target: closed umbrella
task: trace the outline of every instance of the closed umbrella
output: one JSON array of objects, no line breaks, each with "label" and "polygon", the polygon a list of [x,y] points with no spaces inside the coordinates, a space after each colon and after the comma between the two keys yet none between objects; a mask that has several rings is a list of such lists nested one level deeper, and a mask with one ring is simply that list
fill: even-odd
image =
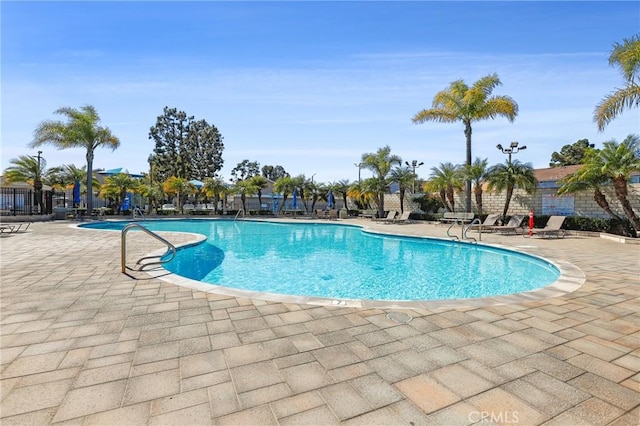
[{"label": "closed umbrella", "polygon": [[333,190],[329,190],[327,199],[328,201],[328,206],[331,210],[334,206],[334,197],[332,191]]},{"label": "closed umbrella", "polygon": [[297,208],[297,198],[298,194],[296,189],[294,189],[292,199],[292,210],[296,210]]},{"label": "closed umbrella", "polygon": [[73,193],[73,199],[74,207],[78,207],[79,206],[81,202],[80,187],[80,182],[81,181],[77,180],[74,182]]}]

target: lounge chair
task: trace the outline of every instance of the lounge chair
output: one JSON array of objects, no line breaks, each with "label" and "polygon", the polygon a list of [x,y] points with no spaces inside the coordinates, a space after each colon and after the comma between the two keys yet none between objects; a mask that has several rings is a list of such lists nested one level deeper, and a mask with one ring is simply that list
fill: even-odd
[{"label": "lounge chair", "polygon": [[[534,228],[530,230],[532,235],[536,234],[543,238],[547,236],[551,237],[553,234],[557,238],[564,238],[565,230],[561,228],[566,218],[565,216],[550,216],[544,228]],[[527,236],[526,233],[523,233],[524,236]]]},{"label": "lounge chair", "polygon": [[0,224],[0,233],[7,233],[9,234],[15,232],[15,226],[13,225],[4,224]]},{"label": "lounge chair", "polygon": [[500,217],[500,214],[489,214],[482,223],[470,225],[468,228],[470,230],[480,230],[482,229],[487,230],[491,230],[491,227],[495,227],[497,222]]},{"label": "lounge chair", "polygon": [[393,219],[392,222],[392,223],[403,224],[409,223],[411,222],[409,218],[411,213],[410,211],[404,211],[400,216]]},{"label": "lounge chair", "polygon": [[505,225],[487,227],[489,231],[495,232],[508,233],[512,232],[517,235],[518,229],[522,229],[521,226],[525,216],[519,215],[515,215],[510,218],[509,222]]},{"label": "lounge chair", "polygon": [[395,219],[397,215],[397,211],[393,210],[390,210],[385,218],[373,218],[371,219],[375,221],[386,222],[391,222]]}]

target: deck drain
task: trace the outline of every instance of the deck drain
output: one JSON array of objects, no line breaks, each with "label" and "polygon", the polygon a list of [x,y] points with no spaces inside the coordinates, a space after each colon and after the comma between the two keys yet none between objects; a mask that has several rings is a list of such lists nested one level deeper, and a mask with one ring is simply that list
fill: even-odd
[{"label": "deck drain", "polygon": [[401,323],[407,323],[409,322],[414,318],[410,315],[405,313],[395,312],[391,312],[387,314],[387,318],[394,321]]}]

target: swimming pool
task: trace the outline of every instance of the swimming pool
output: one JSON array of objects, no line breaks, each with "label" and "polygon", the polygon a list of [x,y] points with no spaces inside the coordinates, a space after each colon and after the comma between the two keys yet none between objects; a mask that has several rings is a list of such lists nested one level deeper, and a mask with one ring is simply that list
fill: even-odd
[{"label": "swimming pool", "polygon": [[[298,224],[270,222],[213,220],[159,220],[143,222],[144,226],[153,231],[178,231],[198,233],[207,237],[204,243],[179,249],[176,258],[165,265],[166,269],[179,275],[209,284],[251,291],[326,298],[405,301],[410,300],[432,300],[478,298],[530,291],[553,283],[560,275],[558,268],[546,260],[534,256],[479,244],[464,244],[439,239],[383,235],[368,232],[357,226],[313,223]],[[84,226],[101,229],[121,229],[127,222],[103,222]]]}]

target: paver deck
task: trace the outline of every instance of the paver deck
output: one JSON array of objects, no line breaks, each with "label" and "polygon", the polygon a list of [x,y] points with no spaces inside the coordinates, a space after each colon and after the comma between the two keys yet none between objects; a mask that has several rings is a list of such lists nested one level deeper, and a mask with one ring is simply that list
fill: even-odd
[{"label": "paver deck", "polygon": [[[146,424],[287,425],[310,424],[458,425],[488,422],[527,425],[550,424],[638,425],[640,421],[640,245],[573,235],[557,240],[483,234],[483,242],[502,245],[574,265],[583,271],[587,281],[576,291],[546,299],[494,304],[465,303],[408,309],[294,303],[209,293],[184,287],[141,273],[129,275],[120,273],[120,233],[76,229],[67,222],[34,223],[27,232],[0,237],[1,292],[0,311],[0,424],[140,425]],[[419,223],[404,225],[377,224],[364,220],[347,220],[389,232],[417,235],[445,236],[445,227]],[[130,260],[157,247],[143,236],[129,234]],[[189,242],[194,236],[172,233],[167,236],[173,242]],[[397,321],[399,312],[410,314],[411,322]]]}]

